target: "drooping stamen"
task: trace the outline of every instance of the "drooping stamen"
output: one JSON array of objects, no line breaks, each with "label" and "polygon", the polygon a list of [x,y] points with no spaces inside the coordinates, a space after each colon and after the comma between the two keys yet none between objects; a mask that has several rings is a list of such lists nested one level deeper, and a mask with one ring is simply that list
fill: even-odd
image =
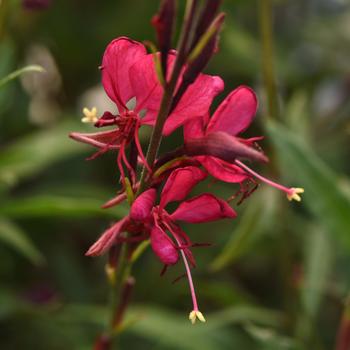
[{"label": "drooping stamen", "polygon": [[286,193],[288,200],[292,200],[301,201],[301,197],[298,195],[304,192],[304,188],[288,188],[280,184],[274,182],[262,176],[251,169],[240,161],[235,159],[235,163],[245,170],[249,173],[256,177],[256,178],[269,185],[282,191]]},{"label": "drooping stamen", "polygon": [[152,170],[147,161],[142,150],[142,149],[139,138],[138,132],[139,126],[139,122],[138,122],[135,127],[134,136],[135,143],[140,157],[141,158],[143,163],[149,172],[150,174],[152,171]]},{"label": "drooping stamen", "polygon": [[125,183],[125,174],[123,166],[122,161],[123,156],[122,155],[124,152],[124,142],[122,142],[120,149],[118,153],[117,160],[118,167],[120,172],[120,180],[124,187]]},{"label": "drooping stamen", "polygon": [[125,151],[122,154],[122,159],[131,176],[132,183],[135,183],[136,179],[136,176],[135,171],[130,164],[126,156]]},{"label": "drooping stamen", "polygon": [[119,141],[118,140],[119,136],[116,137],[116,138],[111,141],[111,142],[107,144],[102,148],[98,151],[93,154],[87,158],[85,159],[88,160],[93,160],[107,152],[108,150],[113,149],[120,149],[120,145],[114,145],[111,143]]},{"label": "drooping stamen", "polygon": [[[189,265],[185,254],[183,250],[181,248],[181,253],[184,263],[189,284],[191,294],[193,305],[193,310],[199,311],[198,310],[198,304],[197,302],[195,290],[193,282]],[[180,243],[177,240],[178,244]]]},{"label": "drooping stamen", "polygon": [[[179,249],[182,256],[182,258],[184,262],[186,272],[189,284],[192,299],[193,305],[193,310],[198,311],[198,304],[197,302],[195,290],[191,274],[191,272],[186,256],[183,249]],[[178,247],[181,247],[182,243],[181,243],[177,233],[172,230],[171,225],[168,223],[163,221],[163,222],[172,234],[177,243]]]}]

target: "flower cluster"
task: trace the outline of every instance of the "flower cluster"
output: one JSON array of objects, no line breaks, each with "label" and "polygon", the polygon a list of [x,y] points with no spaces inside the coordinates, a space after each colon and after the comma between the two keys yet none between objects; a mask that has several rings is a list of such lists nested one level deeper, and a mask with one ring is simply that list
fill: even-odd
[{"label": "flower cluster", "polygon": [[[89,110],[85,108],[83,122],[93,122],[95,127],[109,129],[92,133],[71,133],[70,138],[93,146],[98,149],[91,159],[108,151],[116,152],[116,162],[120,175],[121,189],[116,197],[106,203],[105,209],[128,199],[130,206],[129,214],[106,230],[87,252],[88,256],[99,256],[122,244],[134,245],[149,239],[153,251],[165,267],[176,264],[181,257],[185,267],[193,302],[193,309],[189,317],[192,323],[205,320],[198,307],[191,271],[196,264],[191,249],[195,245],[181,227],[182,222],[193,224],[235,218],[236,213],[229,204],[230,199],[221,199],[210,193],[206,193],[187,199],[192,189],[200,182],[210,176],[224,182],[239,184],[241,200],[249,196],[260,181],[285,192],[289,200],[300,200],[299,194],[304,191],[299,188],[287,188],[263,177],[247,166],[245,161],[267,162],[267,158],[257,144],[262,137],[244,139],[240,136],[252,122],[257,110],[257,98],[252,88],[241,86],[232,91],[210,117],[210,108],[214,98],[225,88],[221,77],[208,75],[201,72],[209,58],[217,49],[216,41],[210,39],[205,42],[198,40],[202,48],[197,55],[188,55],[189,59],[178,69],[179,51],[169,51],[167,36],[168,31],[164,30],[164,20],[170,14],[166,6],[152,21],[156,27],[161,51],[148,53],[144,45],[125,37],[116,38],[107,47],[101,64],[102,83],[107,95],[115,103],[118,110],[116,114],[106,111],[98,118],[96,108]],[[182,127],[184,137],[181,145],[173,151],[151,160],[143,151],[139,137],[139,129],[145,124],[156,129],[164,109],[166,114],[161,130],[163,138]],[[212,38],[216,35],[223,19],[219,16],[213,23]],[[198,38],[206,35],[204,24],[199,23],[196,31]],[[179,71],[169,98],[169,88],[175,71]],[[174,211],[169,211],[168,205],[174,202],[178,204]],[[164,105],[167,97],[170,102],[167,111]],[[201,16],[208,19],[209,11]],[[164,54],[162,43],[167,46]],[[143,170],[140,182],[140,167]],[[194,47],[191,52],[199,51]],[[135,103],[131,109],[131,100]]]}]

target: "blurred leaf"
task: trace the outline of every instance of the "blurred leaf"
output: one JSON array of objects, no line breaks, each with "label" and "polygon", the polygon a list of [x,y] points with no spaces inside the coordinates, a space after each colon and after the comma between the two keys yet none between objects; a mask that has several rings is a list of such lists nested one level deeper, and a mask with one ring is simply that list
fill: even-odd
[{"label": "blurred leaf", "polygon": [[5,148],[0,154],[0,185],[13,186],[21,179],[39,172],[51,164],[55,162],[77,154],[82,153],[87,149],[68,138],[68,133],[73,130],[78,128],[82,129],[81,124],[70,122],[65,122],[48,129],[26,136]]},{"label": "blurred leaf", "polygon": [[128,212],[127,206],[119,205],[109,210],[101,209],[102,201],[98,199],[80,197],[78,198],[73,198],[57,196],[42,195],[44,196],[34,196],[7,201],[0,206],[0,214],[12,218],[35,217],[80,217],[103,216],[115,218],[125,216]]},{"label": "blurred leaf", "polygon": [[[3,76],[13,69],[15,58],[14,60],[15,47],[12,41],[9,38],[1,40],[0,45],[0,58],[1,56],[0,65],[0,76]],[[1,89],[0,98],[0,104],[1,108],[0,117],[8,107],[8,103],[11,99],[10,86],[6,86]]]},{"label": "blurred leaf", "polygon": [[306,239],[305,252],[304,251],[305,267],[302,288],[302,299],[305,311],[309,317],[314,317],[319,307],[321,298],[324,293],[331,266],[331,254],[332,246],[323,228],[318,226],[313,228],[309,235]]},{"label": "blurred leaf", "polygon": [[[189,322],[187,314],[180,315],[171,311],[160,308],[156,306],[138,306],[131,307],[128,313],[126,322],[130,319],[135,320],[139,320],[127,329],[127,333],[132,333],[154,341],[154,342],[162,344],[167,348],[182,349],[199,349],[203,350],[226,349],[231,349],[235,342],[234,337],[232,337],[233,329],[224,329],[231,324],[243,324],[249,322],[257,323],[265,326],[278,327],[283,323],[283,319],[280,313],[267,309],[250,306],[239,306],[222,311],[205,315],[207,319],[207,323],[193,326]],[[60,316],[70,320],[74,320],[78,322],[91,322],[103,326],[106,315],[106,309],[87,305],[72,305],[65,308],[64,313]]]},{"label": "blurred leaf", "polygon": [[308,101],[309,101],[307,93],[303,90],[299,90],[293,94],[290,98],[286,106],[284,116],[285,114],[285,123],[287,124],[289,129],[306,137],[308,136],[310,120],[309,121],[309,116],[307,108],[308,108]]},{"label": "blurred leaf", "polygon": [[211,265],[211,270],[216,271],[222,269],[233,262],[244,254],[254,239],[269,227],[275,212],[276,202],[276,191],[269,188],[265,187],[254,198],[244,212],[240,221],[239,222],[237,227],[231,236],[231,238],[224,248],[220,255],[215,258]]},{"label": "blurred leaf", "polygon": [[0,79],[0,88],[1,88],[6,84],[15,79],[21,75],[28,72],[41,72],[39,73],[45,72],[45,69],[42,67],[38,65],[30,65],[19,69]]},{"label": "blurred leaf", "polygon": [[331,255],[332,245],[322,227],[316,225],[309,230],[307,230],[309,234],[306,238],[304,256],[304,268],[302,272],[301,286],[300,291],[301,295],[302,309],[298,314],[295,336],[309,344],[315,343],[315,337],[318,333],[315,323],[315,319],[320,306],[322,297],[325,295],[329,275],[331,268]]},{"label": "blurred leaf", "polygon": [[20,228],[10,221],[4,218],[0,218],[0,240],[4,241],[26,257],[32,262],[37,265],[42,264],[45,260],[43,256],[34,245],[24,232]]},{"label": "blurred leaf", "polygon": [[262,348],[268,350],[293,350],[302,349],[300,345],[293,339],[279,334],[273,329],[269,328],[259,327],[253,324],[249,323],[244,326],[245,330],[256,340],[260,343]]},{"label": "blurred leaf", "polygon": [[302,139],[295,136],[282,126],[276,123],[270,121],[267,126],[268,132],[275,145],[275,149],[280,160],[282,169],[288,172],[288,176],[293,178],[293,181],[296,186],[305,188],[305,195],[303,195],[305,203],[317,218],[319,223],[325,225],[332,234],[336,235],[339,240],[350,251],[350,199],[342,188],[340,179],[313,151]]}]

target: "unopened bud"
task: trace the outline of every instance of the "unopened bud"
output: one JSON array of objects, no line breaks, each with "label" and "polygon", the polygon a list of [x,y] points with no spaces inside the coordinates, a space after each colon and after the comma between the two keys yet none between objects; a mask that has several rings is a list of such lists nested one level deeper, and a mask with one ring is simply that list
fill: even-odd
[{"label": "unopened bud", "polygon": [[172,37],[173,33],[174,26],[176,13],[176,0],[163,0],[161,4],[159,12],[152,19],[152,23],[155,28],[157,35],[158,43],[161,54],[161,63],[163,74],[166,78],[167,62],[167,57],[168,53],[171,48]]},{"label": "unopened bud", "polygon": [[238,158],[243,158],[255,161],[265,162],[269,161],[263,153],[258,151],[253,148],[246,145],[241,142],[235,137],[223,132],[212,132],[204,137],[190,140],[185,145],[185,154],[189,156],[197,156],[204,155],[213,156],[229,162],[233,162]]},{"label": "unopened bud", "polygon": [[195,30],[195,36],[193,42],[194,46],[193,44],[192,50],[195,45],[196,45],[203,34],[210,25],[212,22],[218,11],[218,9],[222,2],[222,0],[206,0],[206,4],[205,4],[201,13],[199,17],[199,20]]},{"label": "unopened bud", "polygon": [[189,86],[194,82],[206,66],[211,58],[217,50],[219,34],[222,25],[225,17],[225,13],[220,13],[216,18],[208,29],[202,36],[196,45],[191,52],[188,58],[188,64],[183,76],[182,82],[173,100],[172,108],[170,109],[174,110],[179,101],[186,91]]}]

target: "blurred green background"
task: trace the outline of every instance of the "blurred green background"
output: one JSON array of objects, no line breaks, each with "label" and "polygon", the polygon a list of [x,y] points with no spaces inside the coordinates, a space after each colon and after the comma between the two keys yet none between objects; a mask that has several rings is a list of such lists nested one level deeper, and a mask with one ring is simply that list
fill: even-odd
[{"label": "blurred green background", "polygon": [[[201,309],[208,323],[191,326],[187,319],[191,306],[186,279],[173,284],[173,280],[184,272],[181,263],[161,278],[159,274],[162,267],[149,250],[134,267],[136,286],[129,314],[130,325],[120,336],[120,348],[141,349],[291,349],[333,349],[350,286],[350,146],[350,3],[346,0],[279,0],[274,2],[276,72],[281,109],[280,120],[267,120],[262,71],[258,0],[225,0],[223,6],[227,16],[219,51],[206,71],[223,77],[226,83],[225,94],[242,83],[254,87],[260,98],[260,108],[256,121],[247,135],[267,135],[261,144],[272,158],[271,165],[260,166],[258,171],[290,186],[305,187],[302,204],[288,203],[283,195],[263,185],[237,209],[239,216],[235,221],[184,227],[194,242],[213,242],[211,248],[199,248],[194,252],[199,266],[193,272]],[[82,106],[97,106],[100,112],[111,107],[101,88],[99,66],[104,49],[111,39],[125,34],[138,41],[155,39],[149,22],[159,5],[158,1],[74,0],[55,0],[44,10],[26,10],[20,1],[2,0],[0,4],[0,79],[17,69],[30,64],[40,64],[47,73],[27,73],[0,88],[0,349],[15,349],[91,349],[93,341],[103,328],[107,318],[106,308],[107,288],[104,273],[105,258],[86,258],[83,253],[107,226],[127,212],[126,206],[102,211],[99,206],[115,194],[118,188],[113,155],[106,155],[90,162],[83,161],[94,150],[68,139],[67,132],[93,129],[80,123]],[[224,198],[237,191],[236,186],[216,183],[209,186]],[[182,142],[180,132],[165,140],[163,147],[169,149]],[[207,182],[197,192],[209,187]],[[218,97],[216,104],[224,98],[224,94]]]}]

